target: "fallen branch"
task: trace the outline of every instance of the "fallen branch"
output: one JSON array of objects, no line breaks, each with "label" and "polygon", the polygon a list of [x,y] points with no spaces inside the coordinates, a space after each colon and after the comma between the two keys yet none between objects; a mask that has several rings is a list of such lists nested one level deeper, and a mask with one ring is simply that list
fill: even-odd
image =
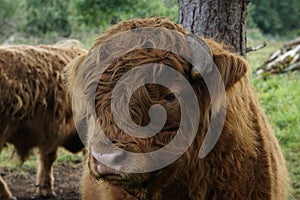
[{"label": "fallen branch", "polygon": [[261,77],[266,77],[272,74],[284,73],[290,71],[300,70],[300,37],[299,37],[282,46],[279,50],[275,51],[264,64],[255,71],[256,74]]},{"label": "fallen branch", "polygon": [[266,42],[262,42],[264,43],[260,45],[255,47],[247,47],[246,50],[247,54],[248,53],[252,51],[256,51],[265,47],[266,46],[267,46]]}]

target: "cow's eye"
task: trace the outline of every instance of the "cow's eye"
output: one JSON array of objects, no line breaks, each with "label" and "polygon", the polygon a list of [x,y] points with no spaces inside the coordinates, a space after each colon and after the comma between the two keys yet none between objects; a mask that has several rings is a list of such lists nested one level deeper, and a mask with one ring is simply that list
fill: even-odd
[{"label": "cow's eye", "polygon": [[167,94],[164,98],[164,99],[168,101],[173,101],[175,99],[175,95],[172,93]]}]

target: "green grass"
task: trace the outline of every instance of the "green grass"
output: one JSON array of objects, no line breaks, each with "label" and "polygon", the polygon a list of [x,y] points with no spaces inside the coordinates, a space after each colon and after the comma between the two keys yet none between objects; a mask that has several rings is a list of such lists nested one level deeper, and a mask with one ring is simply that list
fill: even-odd
[{"label": "green grass", "polygon": [[30,157],[27,161],[22,164],[21,164],[19,159],[16,155],[13,150],[13,147],[10,145],[6,146],[1,152],[0,161],[0,168],[5,167],[5,169],[12,172],[13,171],[17,171],[17,173],[14,173],[17,178],[25,178],[31,173],[36,173],[37,169],[37,164],[35,156],[30,156]]},{"label": "green grass", "polygon": [[293,74],[287,74],[271,76],[266,80],[256,79],[254,77],[252,81],[260,98],[263,107],[271,123],[282,148],[285,156],[288,162],[288,166],[293,189],[293,194],[295,199],[300,199],[300,111],[300,73]]},{"label": "green grass", "polygon": [[[300,200],[300,72],[296,72],[290,73],[269,76],[266,80],[260,79],[253,75],[251,80],[257,92],[263,107],[279,141],[286,159],[288,166],[292,187],[291,199]],[[253,70],[257,69],[260,66],[267,60],[269,55],[278,49],[287,40],[278,38],[265,37],[257,33],[250,32],[250,36],[248,36],[248,46],[255,46],[265,41],[268,45],[264,48],[255,52],[251,52],[246,56]]]},{"label": "green grass", "polygon": [[[37,172],[38,160],[38,155],[37,150],[32,151],[32,152],[28,159],[22,164],[21,163],[18,157],[14,152],[13,145],[9,145],[1,151],[0,160],[0,168],[4,167],[7,169],[5,170],[17,171],[16,176],[17,177],[25,177],[25,178],[30,174],[35,173]],[[65,163],[70,165],[75,164],[76,164],[82,161],[83,159],[82,153],[72,154],[62,148],[59,148],[58,155],[58,157],[55,163],[54,162],[54,167],[58,165],[60,163]]]}]

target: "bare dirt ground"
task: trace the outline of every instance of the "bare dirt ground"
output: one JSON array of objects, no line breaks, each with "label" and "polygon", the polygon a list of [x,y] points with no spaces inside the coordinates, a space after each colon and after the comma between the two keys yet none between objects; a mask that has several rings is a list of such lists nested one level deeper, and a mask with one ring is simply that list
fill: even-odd
[{"label": "bare dirt ground", "polygon": [[[82,162],[75,164],[59,163],[54,166],[55,187],[55,191],[58,197],[54,198],[48,198],[47,200],[80,200],[79,191],[80,178],[82,170]],[[31,174],[25,177],[19,176],[20,172],[16,171],[10,171],[3,167],[0,172],[2,177],[6,182],[11,190],[14,196],[19,200],[26,200],[33,199],[35,192],[35,181],[36,175],[33,171],[29,173]]]}]

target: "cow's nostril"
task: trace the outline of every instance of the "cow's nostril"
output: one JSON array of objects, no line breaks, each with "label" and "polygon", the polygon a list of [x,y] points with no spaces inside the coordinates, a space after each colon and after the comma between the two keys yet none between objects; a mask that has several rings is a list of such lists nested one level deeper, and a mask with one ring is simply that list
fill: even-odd
[{"label": "cow's nostril", "polygon": [[117,153],[116,154],[116,155],[113,161],[115,165],[116,164],[117,165],[122,163],[122,162],[126,160],[127,157],[126,152],[122,151],[121,151]]}]

